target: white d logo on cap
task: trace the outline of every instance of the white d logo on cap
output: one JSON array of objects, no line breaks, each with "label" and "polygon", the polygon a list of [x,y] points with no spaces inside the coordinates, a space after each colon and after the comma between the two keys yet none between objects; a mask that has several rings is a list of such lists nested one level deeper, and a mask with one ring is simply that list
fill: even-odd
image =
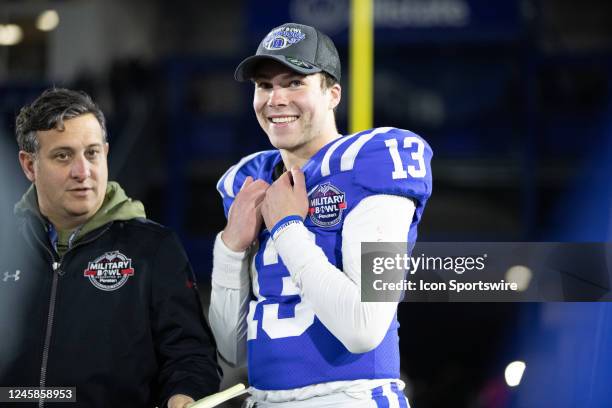
[{"label": "white d logo on cap", "polygon": [[265,49],[270,50],[278,50],[286,48],[303,40],[307,36],[298,28],[292,28],[286,27],[271,31],[262,42]]}]

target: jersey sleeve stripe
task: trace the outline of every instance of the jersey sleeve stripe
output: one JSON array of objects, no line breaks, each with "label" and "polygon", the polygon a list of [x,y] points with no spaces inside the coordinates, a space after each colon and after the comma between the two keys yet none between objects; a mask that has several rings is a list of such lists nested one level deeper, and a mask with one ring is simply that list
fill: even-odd
[{"label": "jersey sleeve stripe", "polygon": [[410,408],[404,395],[399,389],[398,385],[395,382],[391,384],[391,388],[392,390],[397,396],[400,408]]},{"label": "jersey sleeve stripe", "polygon": [[343,171],[352,170],[354,166],[355,160],[357,156],[363,145],[376,135],[381,133],[385,133],[395,128],[391,127],[383,127],[375,129],[371,132],[362,135],[348,147],[341,157],[341,161],[340,170]]},{"label": "jersey sleeve stripe", "polygon": [[389,402],[388,398],[384,395],[383,394],[383,386],[379,386],[374,388],[371,390],[372,399],[376,403],[376,407],[379,408],[389,408]]},{"label": "jersey sleeve stripe", "polygon": [[322,160],[321,165],[321,175],[324,177],[329,176],[331,172],[330,169],[330,161],[332,155],[339,146],[347,140],[355,136],[357,134],[352,134],[341,138],[334,143],[330,147],[325,154]]},{"label": "jersey sleeve stripe", "polygon": [[224,193],[222,190],[224,182],[229,173],[235,168],[235,165],[232,165],[223,175],[218,181],[216,185],[216,189],[223,197]]},{"label": "jersey sleeve stripe", "polygon": [[235,197],[234,188],[234,184],[235,178],[239,170],[249,161],[255,157],[265,152],[260,151],[244,157],[235,165],[229,169],[223,181],[223,188],[225,192],[228,197]]}]

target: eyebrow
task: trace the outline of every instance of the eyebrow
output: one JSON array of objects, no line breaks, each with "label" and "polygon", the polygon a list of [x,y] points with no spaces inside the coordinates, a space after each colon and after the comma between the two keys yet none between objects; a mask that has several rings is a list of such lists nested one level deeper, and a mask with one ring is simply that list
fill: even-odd
[{"label": "eyebrow", "polygon": [[[73,147],[69,146],[58,146],[50,150],[51,153],[58,151],[65,150],[73,151],[75,150]],[[87,149],[94,147],[101,147],[104,145],[101,143],[94,143],[89,145],[88,145],[84,148]]]}]

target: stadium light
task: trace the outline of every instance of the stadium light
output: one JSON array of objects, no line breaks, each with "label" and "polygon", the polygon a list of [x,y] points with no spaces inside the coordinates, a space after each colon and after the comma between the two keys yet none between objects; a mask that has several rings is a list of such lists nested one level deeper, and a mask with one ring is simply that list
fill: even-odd
[{"label": "stadium light", "polygon": [[10,46],[18,44],[22,40],[23,36],[23,32],[20,26],[13,24],[0,25],[0,45],[5,46]]},{"label": "stadium light", "polygon": [[505,275],[505,280],[508,282],[513,282],[517,284],[517,290],[521,292],[526,290],[528,288],[532,278],[533,274],[530,268],[522,265],[515,265],[508,269]]},{"label": "stadium light", "polygon": [[526,364],[522,361],[514,361],[507,366],[505,370],[505,378],[507,385],[511,387],[515,387],[519,385],[523,375],[526,368]]},{"label": "stadium light", "polygon": [[37,17],[36,26],[38,30],[45,31],[52,31],[58,26],[59,22],[59,16],[56,10],[47,10],[43,12]]}]

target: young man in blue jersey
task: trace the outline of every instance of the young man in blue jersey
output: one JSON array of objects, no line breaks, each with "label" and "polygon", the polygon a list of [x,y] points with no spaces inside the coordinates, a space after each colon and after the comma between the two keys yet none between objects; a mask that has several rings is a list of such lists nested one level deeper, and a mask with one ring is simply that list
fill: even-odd
[{"label": "young man in blue jersey", "polygon": [[238,81],[252,80],[255,85],[253,107],[259,123],[276,149],[249,155],[227,171],[218,184],[228,221],[215,243],[210,320],[222,357],[233,365],[248,364],[251,393],[249,407],[408,407],[403,391],[404,385],[399,379],[399,356],[396,313],[397,303],[369,303],[360,301],[360,254],[362,241],[414,242],[423,208],[431,192],[430,149],[425,141],[411,132],[394,128],[377,128],[351,135],[338,135],[334,112],[341,98],[339,57],[333,41],[313,27],[291,23],[273,29],[262,41],[255,55],[243,60],[234,74]]}]

